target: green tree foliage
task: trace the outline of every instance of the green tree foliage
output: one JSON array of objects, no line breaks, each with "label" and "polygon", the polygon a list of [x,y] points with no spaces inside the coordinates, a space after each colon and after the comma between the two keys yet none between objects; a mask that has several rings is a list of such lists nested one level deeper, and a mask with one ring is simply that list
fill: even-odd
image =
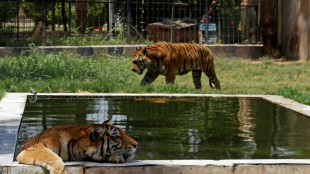
[{"label": "green tree foliage", "polygon": [[[105,20],[107,11],[106,8],[107,6],[105,2],[104,4],[104,0],[99,0],[101,1],[96,1],[95,3],[89,2],[91,3],[87,3],[88,19],[88,25],[91,26],[98,26],[103,25]],[[39,21],[42,21],[42,6],[41,1],[37,1],[39,2],[25,2],[21,4],[21,8],[23,9],[26,16],[35,19],[36,23]],[[63,24],[62,15],[62,13],[61,8],[62,10],[61,2],[58,1],[54,3],[50,1],[46,3],[46,9],[47,17],[46,15],[47,23],[48,24],[52,24],[53,18],[53,5],[56,5],[54,6],[55,12],[55,19],[54,19],[57,24]],[[65,3],[65,14],[68,20],[69,16],[69,3]],[[76,19],[75,18],[75,5],[76,4],[72,3],[71,13],[72,15],[72,19]]]},{"label": "green tree foliage", "polygon": [[13,1],[0,1],[0,29],[4,28],[3,27],[3,25],[6,21],[7,22],[11,20],[15,20],[13,19],[16,18],[18,10],[17,9],[17,3]]},{"label": "green tree foliage", "polygon": [[107,15],[107,11],[108,4],[103,2],[106,0],[99,0],[101,1],[96,1],[96,3],[89,3],[87,4],[88,16],[89,17],[88,21],[88,25],[91,26],[101,26],[105,23]]},{"label": "green tree foliage", "polygon": [[[42,21],[42,2],[40,1],[36,1],[38,2],[25,2],[21,4],[21,8],[22,8],[26,16],[30,18],[34,18],[37,24],[38,21]],[[50,3],[46,3],[46,15],[47,13],[46,19],[47,19],[46,23],[48,24],[52,24],[53,18],[52,13],[53,13],[52,11],[54,3],[52,2],[48,2]],[[62,17],[61,6],[61,2],[56,2],[55,5],[55,20],[58,24],[62,24]],[[69,6],[69,4],[65,2],[66,16],[69,16],[69,10],[68,12]]]}]

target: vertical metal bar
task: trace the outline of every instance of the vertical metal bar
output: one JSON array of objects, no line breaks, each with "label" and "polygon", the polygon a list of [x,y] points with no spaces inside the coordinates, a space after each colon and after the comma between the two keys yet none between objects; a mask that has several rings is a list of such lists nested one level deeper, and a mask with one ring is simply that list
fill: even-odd
[{"label": "vertical metal bar", "polygon": [[130,33],[131,18],[131,11],[130,2],[131,4],[130,0],[127,0],[127,44],[131,44],[130,36],[131,38]]},{"label": "vertical metal bar", "polygon": [[112,39],[114,35],[113,29],[114,29],[115,22],[114,19],[114,15],[115,15],[114,11],[115,3],[114,5],[115,0],[110,0],[109,5],[109,31],[110,39]]},{"label": "vertical metal bar", "polygon": [[[135,2],[134,13],[135,11],[135,20],[134,18],[135,24],[134,25],[136,26],[133,26],[137,28],[138,14],[139,13],[138,8],[138,4],[139,3]],[[135,31],[135,38],[137,38],[137,34]]]},{"label": "vertical metal bar", "polygon": [[19,8],[20,8],[19,4],[19,0],[17,0],[17,8],[16,6],[17,10],[17,40],[19,40]]},{"label": "vertical metal bar", "polygon": [[[125,20],[124,22],[126,15],[126,13],[125,15],[127,8],[127,2],[125,3],[126,2],[121,2],[121,17],[118,22],[117,20],[116,23],[116,25],[118,25],[117,23],[121,23],[122,27],[121,36],[122,38],[121,39],[123,43],[125,39],[125,35],[128,35],[126,34],[125,34],[125,30],[127,23],[125,25]],[[127,38],[126,41],[127,43]]]},{"label": "vertical metal bar", "polygon": [[[106,30],[109,31],[109,17],[110,11],[109,13],[109,8],[107,8],[107,15],[105,17],[107,18],[105,18],[107,23],[107,27]],[[106,3],[109,5],[109,2]],[[105,5],[106,5],[106,4],[105,3]]]},{"label": "vertical metal bar", "polygon": [[209,12],[208,7],[208,0],[205,0],[205,43],[208,44],[208,29],[209,17],[208,10]]},{"label": "vertical metal bar", "polygon": [[55,10],[56,0],[53,0],[52,7],[52,31],[55,31]]},{"label": "vertical metal bar", "polygon": [[[220,13],[221,14],[219,9],[218,16],[218,20],[217,18],[218,22],[218,27],[217,25],[218,31],[218,37],[217,41],[221,41],[222,39],[221,26],[222,28],[221,23],[221,17]],[[221,8],[220,4],[219,7],[220,8]]]},{"label": "vertical metal bar", "polygon": [[42,4],[42,15],[43,13],[42,22],[42,45],[45,46],[46,44],[46,4],[45,0],[41,0]]},{"label": "vertical metal bar", "polygon": [[64,29],[64,31],[67,31],[67,24],[65,10],[65,0],[62,0],[61,4],[62,8],[62,18]]},{"label": "vertical metal bar", "polygon": [[173,1],[172,8],[171,21],[170,25],[171,24],[170,38],[170,42],[173,43],[173,28],[174,14],[175,8],[175,4]]},{"label": "vertical metal bar", "polygon": [[278,30],[278,39],[277,44],[280,45],[281,45],[282,39],[281,41],[282,37],[282,10],[281,12],[282,8],[282,0],[279,0],[277,5],[276,12],[277,10],[277,14],[278,28],[277,26]]},{"label": "vertical metal bar", "polygon": [[71,33],[71,29],[72,25],[71,23],[72,19],[72,14],[71,9],[72,5],[71,1],[67,2],[69,3],[69,8],[68,6],[69,14],[69,22],[68,20],[69,33]]},{"label": "vertical metal bar", "polygon": [[[160,21],[160,16],[161,12],[160,14],[161,10],[164,10],[164,4],[159,4],[158,6],[157,21]],[[156,37],[156,41],[161,37],[159,36],[158,35],[158,34],[156,36],[152,36],[153,38]],[[156,29],[156,33],[160,33],[159,32],[159,26],[157,26]],[[160,36],[162,37],[164,36]]]}]

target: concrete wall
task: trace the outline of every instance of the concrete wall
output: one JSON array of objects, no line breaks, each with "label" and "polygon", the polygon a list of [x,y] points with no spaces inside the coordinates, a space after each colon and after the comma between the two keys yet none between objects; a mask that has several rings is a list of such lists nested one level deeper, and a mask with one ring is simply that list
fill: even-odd
[{"label": "concrete wall", "polygon": [[292,59],[298,59],[304,61],[310,58],[310,0],[279,0],[279,15],[281,31],[281,50],[287,58]]},{"label": "concrete wall", "polygon": [[[310,169],[309,160],[283,160],[280,159],[276,160],[221,160],[217,161],[207,160],[174,160],[170,161],[166,160],[142,161],[137,161],[129,163],[119,164],[100,163],[78,162],[74,164],[66,163],[66,169],[68,174],[176,174],[180,173],[185,174],[247,174],[306,174],[310,173]],[[13,165],[5,167],[0,167],[0,171],[4,174],[16,174],[21,173],[25,174],[44,173],[48,173],[47,170],[37,166],[17,164],[15,161]]]},{"label": "concrete wall", "polygon": [[[77,54],[85,56],[96,56],[100,54],[119,55],[123,55],[131,57],[137,46],[138,47],[147,46],[145,45],[106,45],[104,46],[45,46],[47,47],[40,46],[35,48],[44,50],[48,52],[55,51],[63,51],[65,50]],[[263,56],[263,49],[262,45],[230,45],[224,44],[226,45],[204,45],[210,48],[214,55],[219,56],[234,57],[238,57],[255,59],[259,58]],[[22,51],[33,49],[30,47],[0,47],[0,58],[4,58],[4,57],[20,53]]]}]

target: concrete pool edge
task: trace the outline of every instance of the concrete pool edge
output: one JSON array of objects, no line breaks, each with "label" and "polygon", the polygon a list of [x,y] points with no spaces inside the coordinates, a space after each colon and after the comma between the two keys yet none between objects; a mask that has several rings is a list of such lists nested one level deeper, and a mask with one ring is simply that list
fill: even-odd
[{"label": "concrete pool edge", "polygon": [[27,96],[30,94],[24,93],[6,93],[4,97],[1,99],[0,104],[0,132],[4,134],[1,135],[0,142],[0,166],[6,165],[10,165],[13,161],[14,155],[15,145],[17,141],[17,136],[18,130],[26,102]]},{"label": "concrete pool edge", "polygon": [[[299,171],[299,173],[310,173],[310,160],[306,159],[302,160],[296,159],[277,159],[275,160],[154,160],[134,161],[130,163],[120,164],[111,164],[84,162],[68,162],[66,165],[70,173],[91,173],[101,171],[105,171],[109,172],[113,171],[124,172],[129,170],[135,173],[157,173],[170,173],[168,172],[178,173],[178,171],[185,173],[204,171],[215,171],[215,173],[242,173],[254,171],[261,171],[261,173],[274,173],[274,171],[282,171],[281,173],[292,173]],[[209,94],[175,94],[153,93],[142,94],[122,93],[39,93],[38,96],[45,97],[112,97],[110,96],[120,97],[124,96],[137,97],[141,96],[146,97],[229,97],[261,98],[295,111],[304,115],[310,117],[310,106],[299,103],[281,96],[271,95],[241,95]],[[10,126],[11,134],[16,133],[16,137],[10,136],[14,141],[15,143],[10,146],[15,147],[16,142],[17,132],[24,109],[27,97],[34,94],[29,93],[7,93],[0,102],[0,132],[2,127],[6,127]],[[40,167],[20,164],[13,162],[14,148],[9,151],[3,152],[0,151],[0,173],[27,173],[44,172],[45,170]]]},{"label": "concrete pool edge", "polygon": [[[275,174],[310,173],[310,160],[289,160],[281,159],[279,160],[217,160],[219,161],[211,160],[154,160],[134,161],[129,163],[119,164],[84,162],[69,162],[65,163],[67,172],[71,174],[82,173],[82,174],[99,173],[108,173],[112,174],[127,173],[145,173],[149,174],[152,173],[156,174],[161,173],[193,173],[197,174],[202,173],[225,174],[244,174],[248,173],[255,174]],[[15,162],[10,166],[1,167],[2,173],[47,173],[46,169],[36,166],[19,164]]]}]

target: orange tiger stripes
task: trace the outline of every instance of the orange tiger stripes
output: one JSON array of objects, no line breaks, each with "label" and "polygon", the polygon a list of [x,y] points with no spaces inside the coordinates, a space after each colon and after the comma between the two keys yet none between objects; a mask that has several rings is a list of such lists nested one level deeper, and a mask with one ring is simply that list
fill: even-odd
[{"label": "orange tiger stripes", "polygon": [[174,83],[176,75],[182,75],[192,71],[192,76],[194,84],[196,89],[201,89],[201,75],[203,71],[209,79],[209,84],[212,89],[214,84],[216,89],[221,89],[220,82],[217,77],[215,71],[214,67],[213,56],[209,48],[199,44],[185,43],[172,44],[167,42],[160,42],[155,44],[150,45],[143,48],[137,48],[133,55],[132,59],[132,63],[131,70],[139,74],[142,74],[144,69],[148,69],[140,84],[142,86],[152,83],[159,75],[165,75],[167,83]]},{"label": "orange tiger stripes", "polygon": [[20,152],[16,158],[18,162],[26,164],[32,164],[41,166],[47,168],[51,174],[62,174],[66,173],[64,163],[64,161],[79,161],[88,160],[102,162],[108,162],[121,163],[126,162],[134,158],[134,152],[135,154],[137,144],[135,140],[126,135],[124,131],[121,129],[112,125],[109,120],[102,124],[82,125],[74,125],[58,126],[50,128],[35,136],[28,139],[20,148]]}]

